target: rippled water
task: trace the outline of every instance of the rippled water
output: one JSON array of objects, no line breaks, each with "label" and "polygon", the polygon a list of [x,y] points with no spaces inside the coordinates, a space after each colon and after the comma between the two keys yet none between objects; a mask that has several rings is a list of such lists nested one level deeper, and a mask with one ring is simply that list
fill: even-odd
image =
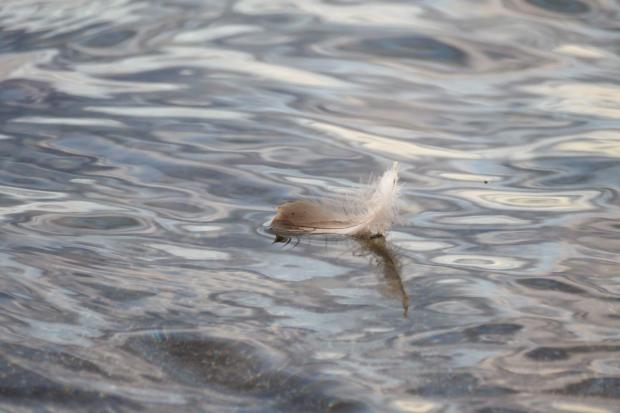
[{"label": "rippled water", "polygon": [[[611,0],[361,1],[273,0],[206,1],[198,0],[3,0],[0,4],[0,197],[2,258],[0,276],[0,410],[5,411],[69,411],[352,412],[602,413],[620,411],[620,208],[620,2]],[[279,202],[354,186],[395,161],[400,161],[403,185],[403,220],[383,242],[309,237],[285,245],[274,242],[265,225]]]}]

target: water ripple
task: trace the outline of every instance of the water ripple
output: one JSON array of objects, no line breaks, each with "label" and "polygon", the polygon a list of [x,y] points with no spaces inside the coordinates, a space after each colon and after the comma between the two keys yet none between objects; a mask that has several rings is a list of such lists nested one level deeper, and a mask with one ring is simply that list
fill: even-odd
[{"label": "water ripple", "polygon": [[[0,284],[0,391],[4,410],[94,411],[351,412],[613,412],[618,402],[620,281],[618,158],[618,6],[599,0],[552,0],[457,2],[242,0],[232,3],[214,1],[78,0],[55,2],[4,0],[0,5]],[[385,240],[297,239],[283,246],[267,230],[274,206],[290,199],[318,197],[362,184],[397,159],[400,165],[402,218]]]}]

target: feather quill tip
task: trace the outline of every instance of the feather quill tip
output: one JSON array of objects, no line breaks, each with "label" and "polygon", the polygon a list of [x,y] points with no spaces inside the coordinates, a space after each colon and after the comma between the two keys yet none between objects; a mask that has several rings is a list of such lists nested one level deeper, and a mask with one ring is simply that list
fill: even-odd
[{"label": "feather quill tip", "polygon": [[383,175],[366,186],[356,193],[349,193],[348,195],[316,201],[299,200],[281,204],[276,209],[276,214],[271,222],[271,229],[278,236],[288,237],[315,234],[331,234],[346,235],[361,238],[370,238],[378,236],[384,236],[397,218],[400,189],[398,181],[398,163],[394,162],[391,168],[387,170]]}]

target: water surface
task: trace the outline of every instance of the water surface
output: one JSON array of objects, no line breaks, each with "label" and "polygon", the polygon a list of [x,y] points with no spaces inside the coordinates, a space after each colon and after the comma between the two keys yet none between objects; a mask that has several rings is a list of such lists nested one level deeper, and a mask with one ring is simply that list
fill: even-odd
[{"label": "water surface", "polygon": [[[44,411],[347,412],[605,413],[617,411],[620,400],[620,208],[618,187],[620,172],[620,4],[614,0],[379,1],[251,0],[225,1],[67,0],[60,2],[4,0],[0,5],[0,255],[0,409],[13,412]],[[277,244],[266,227],[276,205],[286,200],[327,194],[340,187],[355,187],[396,160],[400,162],[403,187],[402,220],[385,240],[363,241],[318,237]]]}]

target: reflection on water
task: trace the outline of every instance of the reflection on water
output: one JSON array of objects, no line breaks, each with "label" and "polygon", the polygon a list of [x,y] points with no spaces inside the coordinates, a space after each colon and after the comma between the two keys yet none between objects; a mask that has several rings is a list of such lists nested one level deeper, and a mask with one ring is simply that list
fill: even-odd
[{"label": "reflection on water", "polygon": [[[297,0],[179,1],[137,0],[0,1],[0,352],[0,411],[77,411],[349,412],[602,413],[616,411],[620,397],[620,299],[619,116],[618,91],[620,6],[605,0],[509,0],[417,2]],[[403,222],[384,239],[361,240],[312,237],[276,244],[265,226],[278,204],[355,185],[394,162],[401,166]]]},{"label": "reflection on water", "polygon": [[[376,268],[378,274],[383,281],[383,285],[379,287],[379,290],[389,297],[393,297],[401,303],[403,310],[403,316],[407,318],[409,306],[409,297],[406,291],[401,277],[402,265],[394,248],[383,236],[367,238],[351,238],[359,247],[351,251],[353,255],[362,257],[367,256],[371,257],[371,266]],[[302,240],[299,238],[290,238],[276,234],[273,243],[281,243],[285,245],[292,244],[296,248]]]},{"label": "reflection on water", "polygon": [[401,274],[402,265],[399,260],[390,243],[386,241],[384,237],[376,237],[368,239],[364,238],[355,240],[360,246],[362,253],[369,253],[373,258],[374,263],[381,271],[381,275],[385,284],[385,291],[387,295],[397,298],[402,304],[403,310],[403,317],[407,317],[409,306],[409,298],[402,281]]}]

